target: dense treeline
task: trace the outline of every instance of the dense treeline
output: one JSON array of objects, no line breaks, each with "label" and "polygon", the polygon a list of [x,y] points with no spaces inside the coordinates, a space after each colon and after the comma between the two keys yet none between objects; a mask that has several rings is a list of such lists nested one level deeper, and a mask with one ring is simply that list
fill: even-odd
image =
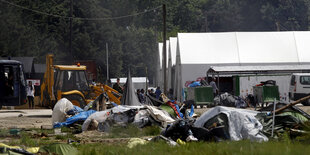
[{"label": "dense treeline", "polygon": [[[0,0],[0,56],[35,56],[37,63],[44,63],[46,53],[53,53],[58,61],[69,62],[68,60],[96,60],[100,68],[100,74],[104,80],[106,69],[106,43],[108,43],[109,49],[109,57],[110,77],[124,76],[130,66],[133,76],[145,76],[145,67],[147,67],[149,76],[151,81],[155,74],[157,47],[157,42],[162,40],[162,12],[161,7],[162,3],[166,3],[167,7],[167,31],[168,37],[172,36],[176,36],[177,32],[210,32],[233,31],[288,31],[293,30],[297,31],[309,29],[309,5],[310,0],[171,0],[167,1],[161,0],[93,0],[73,1],[72,56],[69,50],[69,21],[70,11],[70,0]],[[125,15],[135,15],[126,18],[114,19],[101,19],[104,18],[124,16]],[[102,20],[85,20],[85,18],[99,18]],[[58,16],[45,15],[47,14],[57,15]]]}]

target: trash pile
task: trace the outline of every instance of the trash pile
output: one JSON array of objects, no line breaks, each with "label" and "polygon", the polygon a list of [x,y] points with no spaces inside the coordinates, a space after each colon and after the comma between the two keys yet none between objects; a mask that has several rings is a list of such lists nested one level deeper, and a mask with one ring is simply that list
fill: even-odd
[{"label": "trash pile", "polygon": [[[70,101],[64,98],[58,101],[54,107],[52,119],[54,128],[74,126],[76,124],[81,124],[81,132],[92,130],[109,133],[113,126],[118,126],[125,127],[130,124],[139,128],[143,128],[149,126],[159,126],[162,130],[161,135],[151,139],[154,141],[159,140],[163,140],[172,145],[184,144],[193,141],[214,141],[216,142],[226,140],[237,141],[246,139],[260,142],[267,141],[271,138],[277,138],[281,134],[287,131],[294,132],[302,132],[304,122],[310,121],[310,116],[296,107],[292,106],[283,111],[277,113],[273,119],[271,111],[274,110],[270,106],[258,111],[243,109],[239,109],[247,107],[247,103],[239,97],[234,96],[227,93],[220,95],[214,99],[216,106],[203,113],[200,117],[194,119],[194,105],[193,101],[185,101],[183,105],[176,101],[168,99],[163,93],[160,100],[150,95],[146,95],[146,99],[143,105],[140,103],[134,90],[133,86],[129,77],[126,83],[126,87],[122,98],[121,105],[114,104],[109,102],[108,97],[104,94],[100,95],[96,100],[90,103],[83,109],[73,105]],[[145,144],[146,141],[138,138],[130,140],[130,146],[138,144]],[[277,108],[287,105],[278,103]]]}]

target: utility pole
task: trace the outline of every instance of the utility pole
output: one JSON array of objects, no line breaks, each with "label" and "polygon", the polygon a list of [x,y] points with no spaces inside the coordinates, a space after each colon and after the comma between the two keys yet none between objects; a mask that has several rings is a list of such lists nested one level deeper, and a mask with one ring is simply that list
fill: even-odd
[{"label": "utility pole", "polygon": [[275,25],[276,24],[277,31],[280,31],[280,26],[279,21],[276,21]]},{"label": "utility pole", "polygon": [[163,61],[162,65],[164,77],[164,89],[163,87],[164,94],[167,94],[167,71],[166,73],[167,67],[166,69],[167,64],[166,66],[167,61],[167,57],[165,56],[167,56],[166,52],[167,54],[166,47],[166,5],[164,4],[162,5],[163,11]]},{"label": "utility pole", "polygon": [[109,76],[109,67],[108,54],[108,43],[106,43],[106,61],[107,65],[106,63],[107,69],[106,73],[107,72],[106,86],[107,84],[108,86]]},{"label": "utility pole", "polygon": [[74,58],[72,50],[72,24],[73,10],[73,4],[72,0],[70,0],[70,16],[69,20],[70,30],[69,29],[70,33],[69,44],[69,48],[70,52],[71,60],[74,60]]}]

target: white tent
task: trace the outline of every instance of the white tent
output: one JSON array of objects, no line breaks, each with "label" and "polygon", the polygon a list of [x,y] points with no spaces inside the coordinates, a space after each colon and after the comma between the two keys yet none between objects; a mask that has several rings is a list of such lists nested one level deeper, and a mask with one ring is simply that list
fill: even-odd
[{"label": "white tent", "polygon": [[[163,66],[163,43],[158,43],[159,59],[159,61],[158,59],[160,65],[158,66],[157,67],[157,80],[158,78],[157,82],[158,86],[160,86],[162,90],[163,88],[164,81]],[[166,74],[168,80],[169,78],[170,76],[171,78],[171,73],[169,71],[169,59],[171,62],[171,54],[169,54],[169,40],[167,40],[166,43],[166,69],[167,67]],[[169,58],[170,55],[170,60]],[[170,81],[166,81],[168,82]]]},{"label": "white tent", "polygon": [[[149,83],[149,80],[145,77],[132,77],[131,80],[132,78],[133,87],[134,85],[135,89],[146,89],[146,83]],[[122,77],[121,79],[120,77],[120,84],[124,85],[126,83],[127,79],[126,77]],[[117,82],[117,78],[111,78],[111,83],[114,84]]]},{"label": "white tent", "polygon": [[176,57],[177,43],[177,37],[170,37],[169,40],[169,50],[171,54],[172,67],[173,66],[174,66],[176,62]]},{"label": "white tent", "polygon": [[199,77],[206,77],[206,72],[210,66],[248,65],[275,65],[280,64],[285,65],[310,63],[310,39],[310,32],[306,31],[291,31],[287,32],[232,32],[210,33],[178,33],[178,39],[177,46],[175,83],[177,83],[174,89],[176,89],[175,96],[176,94],[178,100],[182,100],[181,95],[182,88],[184,88],[186,81],[191,81],[195,80]]}]

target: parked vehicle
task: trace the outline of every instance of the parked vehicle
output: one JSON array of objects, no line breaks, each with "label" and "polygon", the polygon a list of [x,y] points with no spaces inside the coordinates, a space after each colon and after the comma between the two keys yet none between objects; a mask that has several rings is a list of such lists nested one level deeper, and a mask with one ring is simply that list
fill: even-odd
[{"label": "parked vehicle", "polygon": [[46,57],[46,71],[44,75],[44,79],[41,88],[41,97],[40,101],[41,105],[50,107],[54,107],[57,101],[62,98],[66,98],[72,102],[73,104],[82,108],[88,103],[93,100],[97,97],[105,91],[109,97],[109,99],[117,104],[120,104],[120,100],[122,95],[115,90],[106,85],[101,84],[95,85],[89,85],[87,78],[86,71],[86,66],[80,65],[79,64],[75,65],[53,65],[53,55],[49,54]]},{"label": "parked vehicle", "polygon": [[26,103],[26,82],[24,77],[23,66],[21,62],[14,60],[0,60],[0,109],[4,106],[17,106],[22,105]]},{"label": "parked vehicle", "polygon": [[[295,73],[297,74],[292,74],[290,83],[289,94],[291,100],[295,100],[295,101],[306,96],[310,95],[310,73]],[[310,99],[301,103],[304,105],[310,106]]]}]

